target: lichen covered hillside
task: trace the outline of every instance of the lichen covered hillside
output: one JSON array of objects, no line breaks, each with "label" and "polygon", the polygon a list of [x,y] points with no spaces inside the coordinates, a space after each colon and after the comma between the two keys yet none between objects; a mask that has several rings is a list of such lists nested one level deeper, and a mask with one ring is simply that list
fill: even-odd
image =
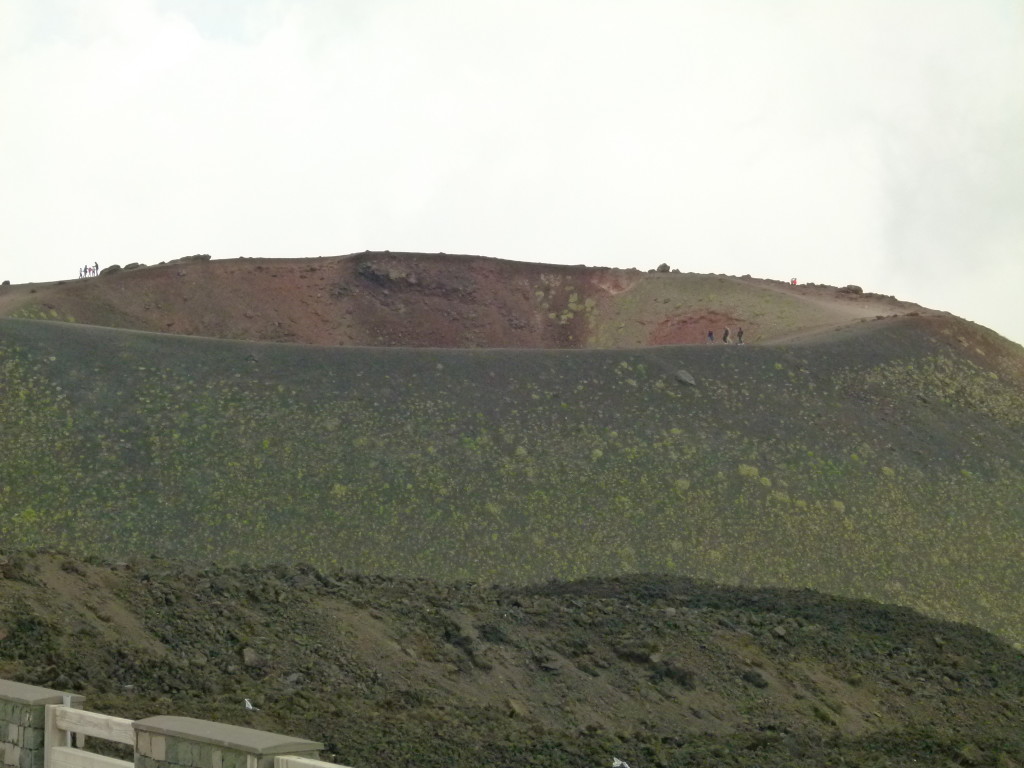
[{"label": "lichen covered hillside", "polygon": [[1024,390],[993,335],[948,318],[909,317],[862,324],[821,338],[773,346],[680,346],[627,350],[525,351],[334,348],[218,341],[20,320],[0,320],[0,431],[0,534],[6,544],[117,557],[146,552],[220,562],[300,561],[366,573],[523,582],[640,572],[687,575],[729,584],[798,586],[916,607],[932,615],[975,623],[1018,643],[1024,639],[1018,596],[1024,584]]}]

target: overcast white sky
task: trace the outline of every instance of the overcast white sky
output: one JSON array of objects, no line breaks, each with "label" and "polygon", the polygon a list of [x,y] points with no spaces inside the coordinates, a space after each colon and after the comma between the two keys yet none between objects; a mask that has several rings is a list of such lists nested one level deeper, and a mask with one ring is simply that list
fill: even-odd
[{"label": "overcast white sky", "polygon": [[665,262],[684,271],[741,274],[844,285],[851,283],[961,315],[1024,343],[1024,2],[1017,0],[81,0],[0,0],[0,277],[16,283],[77,277],[81,263],[153,263],[194,253],[231,257],[308,257],[377,249],[478,254],[527,261],[649,268]]}]

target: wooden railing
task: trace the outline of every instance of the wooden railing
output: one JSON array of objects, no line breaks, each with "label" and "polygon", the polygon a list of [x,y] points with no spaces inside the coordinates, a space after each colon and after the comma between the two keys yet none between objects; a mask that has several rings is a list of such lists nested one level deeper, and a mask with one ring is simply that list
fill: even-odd
[{"label": "wooden railing", "polygon": [[47,705],[44,742],[44,768],[134,768],[134,762],[109,757],[85,750],[85,737],[90,736],[104,740],[129,745],[134,749],[135,733],[131,720],[92,712],[61,705]]}]

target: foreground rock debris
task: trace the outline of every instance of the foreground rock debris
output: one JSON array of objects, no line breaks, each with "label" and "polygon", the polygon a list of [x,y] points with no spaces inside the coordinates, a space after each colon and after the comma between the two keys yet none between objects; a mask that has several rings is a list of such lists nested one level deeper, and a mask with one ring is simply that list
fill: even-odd
[{"label": "foreground rock debris", "polygon": [[158,558],[110,564],[58,555],[8,552],[0,582],[0,677],[82,693],[90,709],[132,718],[168,714],[219,720],[325,742],[329,758],[362,768],[505,765],[607,766],[612,756],[633,766],[993,765],[1024,765],[1024,657],[997,638],[969,626],[933,621],[905,609],[831,598],[807,591],[731,589],[678,579],[639,576],[512,588],[326,573],[307,566],[196,568]]}]

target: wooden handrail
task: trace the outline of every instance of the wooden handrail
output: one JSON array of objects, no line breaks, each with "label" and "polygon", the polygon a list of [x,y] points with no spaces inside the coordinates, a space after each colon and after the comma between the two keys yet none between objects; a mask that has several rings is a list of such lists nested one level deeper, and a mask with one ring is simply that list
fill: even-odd
[{"label": "wooden handrail", "polygon": [[127,761],[101,755],[72,747],[54,747],[49,750],[49,765],[53,768],[132,768],[135,764],[131,761]]},{"label": "wooden handrail", "polygon": [[[135,735],[131,720],[59,705],[46,705],[43,760],[44,768],[133,768],[134,762],[103,756],[83,749],[85,736],[92,736],[103,740],[130,745],[134,749]],[[76,746],[72,746],[71,734],[76,734]]]},{"label": "wooden handrail", "polygon": [[56,727],[60,730],[96,737],[105,740],[135,746],[135,735],[131,720],[74,708],[54,705],[55,721]]}]

